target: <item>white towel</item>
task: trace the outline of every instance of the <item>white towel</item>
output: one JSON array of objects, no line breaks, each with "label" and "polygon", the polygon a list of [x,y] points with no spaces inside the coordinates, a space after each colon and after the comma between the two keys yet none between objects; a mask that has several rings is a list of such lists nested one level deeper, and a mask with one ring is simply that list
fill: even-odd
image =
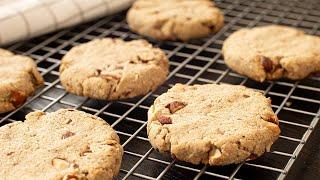
[{"label": "white towel", "polygon": [[134,0],[0,0],[0,46],[41,35],[50,32],[94,19],[102,16],[109,15],[127,8],[131,5]]}]

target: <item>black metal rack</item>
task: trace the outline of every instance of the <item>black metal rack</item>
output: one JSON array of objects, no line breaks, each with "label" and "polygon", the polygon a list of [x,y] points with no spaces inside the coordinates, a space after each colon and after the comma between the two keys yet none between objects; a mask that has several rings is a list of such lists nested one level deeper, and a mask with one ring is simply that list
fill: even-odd
[{"label": "black metal rack", "polygon": [[[220,0],[215,3],[225,14],[225,26],[217,34],[210,37],[185,43],[179,42],[160,42],[148,39],[152,43],[165,51],[170,61],[170,74],[166,82],[154,92],[141,97],[123,101],[102,101],[76,96],[66,92],[60,84],[58,70],[61,58],[72,47],[96,38],[109,37],[119,37],[126,40],[138,39],[142,37],[129,31],[125,18],[125,12],[50,34],[12,45],[8,49],[20,54],[24,54],[34,58],[45,80],[45,85],[21,107],[10,113],[0,115],[0,126],[14,121],[23,120],[27,113],[35,110],[54,111],[60,108],[75,108],[102,117],[117,131],[125,151],[120,172],[117,179],[249,179],[284,179],[286,175],[299,157],[299,155],[319,121],[320,107],[320,78],[311,77],[301,81],[291,81],[283,80],[271,82],[259,83],[235,73],[226,67],[220,52],[222,44],[225,38],[237,29],[269,24],[281,24],[296,27],[305,31],[310,34],[320,35],[320,3],[315,1],[239,0]],[[147,110],[157,96],[166,91],[176,83],[196,84],[213,83],[241,84],[264,92],[266,96],[272,98],[272,107],[280,119],[281,136],[274,145],[271,152],[256,160],[234,165],[219,167],[212,167],[201,165],[194,165],[174,160],[168,156],[160,154],[153,149],[148,141],[146,132]]]}]

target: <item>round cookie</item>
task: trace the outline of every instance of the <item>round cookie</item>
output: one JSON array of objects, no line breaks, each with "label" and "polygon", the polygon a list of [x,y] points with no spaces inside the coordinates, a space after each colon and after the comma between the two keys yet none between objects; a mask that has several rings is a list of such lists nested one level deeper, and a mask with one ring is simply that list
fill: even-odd
[{"label": "round cookie", "polygon": [[222,52],[226,63],[229,67],[240,74],[245,75],[254,80],[262,82],[266,80],[275,80],[281,78],[286,78],[294,80],[302,79],[315,72],[320,72],[320,38],[316,36],[308,35],[301,31],[290,27],[275,25],[268,25],[270,26],[257,27],[250,29],[244,28],[235,32],[228,37],[223,44]]},{"label": "round cookie", "polygon": [[36,88],[43,84],[43,79],[37,69],[35,62],[30,58],[25,56],[19,55],[15,55],[9,51],[0,48],[0,113],[8,112],[15,109],[20,106],[26,101],[27,97],[31,95],[35,92]]},{"label": "round cookie", "polygon": [[190,39],[205,37],[220,30],[224,23],[224,18],[222,12],[216,7],[212,1],[206,0],[191,1],[189,0],[137,0],[130,9],[127,14],[127,22],[132,31],[136,32],[142,35],[148,36],[158,40],[181,40],[186,41]]},{"label": "round cookie", "polygon": [[0,152],[1,157],[0,162],[0,177],[10,180],[19,179],[59,179],[63,180],[80,179],[96,180],[101,179],[111,179],[117,175],[121,162],[123,151],[122,147],[119,143],[119,138],[114,130],[104,121],[100,118],[83,112],[69,109],[63,109],[50,113],[46,113],[38,111],[27,114],[25,122],[17,122],[8,124],[0,128],[1,151]]},{"label": "round cookie", "polygon": [[159,49],[154,47],[145,40],[135,40],[127,42],[119,39],[104,38],[106,39],[99,39],[74,47],[63,57],[60,68],[60,77],[62,85],[66,88],[67,91],[78,95],[99,99],[108,100],[113,100],[129,98],[145,94],[156,89],[160,85],[164,82],[169,71],[169,67],[168,60],[164,52]]},{"label": "round cookie", "polygon": [[180,84],[177,84],[167,92],[161,95],[156,99],[148,112],[148,119],[147,130],[148,136],[153,147],[163,153],[168,152],[177,159],[196,164],[202,163],[212,165],[225,165],[244,161],[254,159],[269,150],[274,141],[278,138],[280,131],[278,124],[278,119],[271,107],[271,101],[260,93],[242,86],[232,85],[218,85],[214,84],[198,85],[189,86]]}]

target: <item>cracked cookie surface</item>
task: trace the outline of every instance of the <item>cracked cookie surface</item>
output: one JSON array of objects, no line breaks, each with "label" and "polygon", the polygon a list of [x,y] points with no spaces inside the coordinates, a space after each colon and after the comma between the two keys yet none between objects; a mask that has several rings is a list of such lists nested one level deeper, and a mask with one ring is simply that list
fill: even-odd
[{"label": "cracked cookie surface", "polygon": [[268,25],[270,26],[265,26],[248,29],[247,28],[241,29],[235,32],[228,37],[223,44],[222,52],[226,64],[232,69],[240,74],[245,75],[254,80],[262,82],[266,80],[274,80],[284,78],[295,80],[302,79],[314,73],[320,72],[320,38],[316,36],[308,35],[301,31],[290,27],[275,25]]},{"label": "cracked cookie surface", "polygon": [[137,0],[128,12],[127,17],[127,21],[130,28],[134,31],[142,35],[148,36],[160,40],[177,40],[177,39],[185,41],[192,39],[204,37],[217,32],[221,29],[224,23],[223,13],[216,7],[212,1],[206,0],[199,0],[195,1],[185,0]]},{"label": "cracked cookie surface", "polygon": [[60,68],[60,77],[62,85],[66,88],[67,91],[78,95],[99,99],[108,100],[113,100],[129,98],[145,94],[156,89],[160,85],[164,82],[169,71],[169,67],[168,60],[164,52],[158,48],[154,47],[145,40],[124,41],[120,39],[105,38],[103,39],[99,39],[74,47],[63,57]]},{"label": "cracked cookie surface", "polygon": [[163,153],[167,152],[177,159],[196,164],[202,163],[212,165],[223,165],[242,162],[247,160],[254,159],[266,152],[270,151],[270,147],[280,134],[280,130],[278,124],[278,119],[271,107],[271,100],[260,93],[242,86],[230,85],[218,85],[214,84],[198,85],[189,86],[180,84],[176,85],[163,94],[158,97],[148,111],[148,119],[147,130],[148,136],[153,147]]},{"label": "cracked cookie surface", "polygon": [[15,55],[11,52],[0,48],[0,113],[11,111],[21,106],[25,102],[28,97],[32,95],[39,86],[43,84],[43,79],[37,69],[35,62],[30,58],[26,56],[19,55]]},{"label": "cracked cookie surface", "polygon": [[25,122],[16,122],[2,126],[0,130],[1,149],[0,154],[2,158],[0,160],[0,177],[9,180],[20,179],[46,179],[59,180],[84,179],[93,180],[112,179],[118,173],[121,162],[123,151],[122,147],[119,143],[119,138],[114,130],[102,119],[87,113],[70,109],[62,109],[55,112],[47,113],[38,111],[27,114]]}]

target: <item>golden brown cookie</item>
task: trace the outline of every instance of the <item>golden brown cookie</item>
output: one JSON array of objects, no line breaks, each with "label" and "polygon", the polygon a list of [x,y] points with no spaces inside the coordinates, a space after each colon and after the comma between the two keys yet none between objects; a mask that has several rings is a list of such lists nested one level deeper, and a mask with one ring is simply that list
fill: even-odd
[{"label": "golden brown cookie", "polygon": [[167,92],[161,95],[156,99],[148,112],[148,121],[147,130],[148,136],[153,147],[163,153],[167,152],[177,159],[196,164],[202,163],[212,165],[225,165],[235,163],[239,163],[248,160],[254,159],[269,151],[272,144],[278,138],[280,131],[278,124],[278,119],[271,107],[271,101],[260,93],[242,86],[232,85],[218,85],[214,84],[198,85],[189,86],[180,84],[177,84]]},{"label": "golden brown cookie", "polygon": [[79,95],[98,99],[109,100],[125,99],[147,94],[149,92],[154,90],[165,81],[169,70],[168,60],[164,52],[158,48],[154,47],[145,40],[124,41],[120,39],[104,38],[106,39],[99,39],[74,47],[63,57],[60,68],[60,77],[62,85],[66,88],[67,91]]},{"label": "golden brown cookie", "polygon": [[5,125],[0,128],[0,138],[1,142],[0,147],[0,175],[1,179],[11,180],[22,179],[37,179],[41,180],[45,179],[60,180],[83,179],[94,180],[111,179],[117,175],[121,162],[123,151],[122,147],[119,143],[119,138],[114,130],[102,119],[92,115],[79,111],[68,109],[63,109],[50,113],[46,113],[38,111],[27,114],[25,122],[17,122]]},{"label": "golden brown cookie", "polygon": [[308,35],[301,31],[290,27],[275,25],[271,25],[269,26],[257,27],[249,29],[247,28],[241,29],[235,32],[228,37],[223,44],[222,52],[226,63],[231,69],[252,79],[262,82],[266,80],[275,80],[281,78],[286,78],[294,80],[302,79],[315,72],[320,72],[320,38],[316,36]]},{"label": "golden brown cookie", "polygon": [[29,96],[31,96],[39,86],[43,84],[43,79],[39,72],[38,73],[37,67],[34,61],[30,58],[25,56],[19,55],[15,55],[9,51],[0,48],[0,113],[8,112],[15,109],[23,104]]},{"label": "golden brown cookie", "polygon": [[185,0],[137,0],[128,12],[127,17],[127,21],[129,26],[134,32],[160,40],[181,40],[186,41],[190,39],[205,37],[211,34],[215,33],[221,29],[224,23],[223,13],[216,7],[212,1],[206,0],[199,0],[195,1]]}]

